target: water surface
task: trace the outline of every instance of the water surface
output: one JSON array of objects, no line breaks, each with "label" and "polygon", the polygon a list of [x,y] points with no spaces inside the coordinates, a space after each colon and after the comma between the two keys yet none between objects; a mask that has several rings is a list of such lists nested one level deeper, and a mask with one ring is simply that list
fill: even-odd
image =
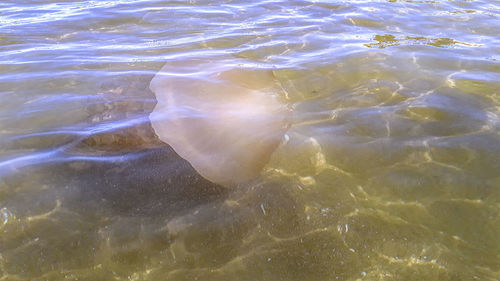
[{"label": "water surface", "polygon": [[[3,1],[0,5],[0,280],[496,280],[500,279],[500,95],[500,4],[496,1],[110,1],[39,1]],[[148,87],[152,78],[167,61],[182,58],[225,59],[246,60],[249,68],[272,70],[293,107],[293,121],[286,140],[272,156],[261,177],[230,191],[204,179],[153,134],[148,117],[157,100]]]}]

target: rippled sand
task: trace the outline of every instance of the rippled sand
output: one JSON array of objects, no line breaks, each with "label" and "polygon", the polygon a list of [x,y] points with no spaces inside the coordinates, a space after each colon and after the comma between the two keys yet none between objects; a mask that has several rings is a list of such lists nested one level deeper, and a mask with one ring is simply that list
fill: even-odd
[{"label": "rippled sand", "polygon": [[[324,1],[141,1],[93,1],[17,3],[10,1],[0,4],[0,280],[443,280],[500,280],[500,111],[499,38],[500,6],[493,1],[357,1],[328,3]],[[293,109],[290,128],[258,178],[229,190],[205,179],[155,135],[148,118],[156,104],[155,96],[149,89],[150,81],[167,61],[196,57],[213,60],[233,58],[250,69],[271,71]]]}]

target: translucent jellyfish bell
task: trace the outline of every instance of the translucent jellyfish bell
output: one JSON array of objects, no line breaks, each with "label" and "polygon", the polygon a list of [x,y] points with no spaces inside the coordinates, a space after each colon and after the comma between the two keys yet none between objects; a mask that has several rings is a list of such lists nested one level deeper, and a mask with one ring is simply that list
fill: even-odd
[{"label": "translucent jellyfish bell", "polygon": [[205,178],[215,183],[229,187],[248,181],[258,176],[281,141],[289,125],[289,109],[284,101],[284,92],[270,70],[247,68],[229,61],[188,60],[167,63],[151,81],[150,88],[155,94],[158,102],[150,116],[153,129],[160,139],[168,144],[182,157],[188,161]]}]

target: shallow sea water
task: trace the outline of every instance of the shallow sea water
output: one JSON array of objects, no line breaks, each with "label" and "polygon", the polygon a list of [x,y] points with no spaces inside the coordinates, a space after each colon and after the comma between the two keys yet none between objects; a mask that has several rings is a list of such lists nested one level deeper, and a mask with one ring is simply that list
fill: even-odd
[{"label": "shallow sea water", "polygon": [[[500,280],[500,3],[496,1],[137,1],[9,1],[0,4],[0,280]],[[148,89],[150,80],[167,61],[181,58],[244,59],[256,69],[271,69],[293,105],[293,125],[258,179],[230,190],[205,180],[154,135],[148,117],[156,103],[154,94]]]}]

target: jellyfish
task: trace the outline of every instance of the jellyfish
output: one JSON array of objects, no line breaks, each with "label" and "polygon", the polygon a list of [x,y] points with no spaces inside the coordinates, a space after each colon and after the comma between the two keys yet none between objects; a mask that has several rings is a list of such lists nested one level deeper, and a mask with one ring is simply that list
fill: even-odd
[{"label": "jellyfish", "polygon": [[275,149],[279,146],[289,126],[290,109],[286,102],[286,94],[274,76],[272,70],[252,67],[245,62],[230,60],[189,59],[168,62],[156,75],[150,83],[150,88],[155,94],[158,103],[150,115],[151,124],[158,138],[172,147],[178,155],[188,161],[199,174],[210,181],[226,187],[234,187],[258,177]]}]

